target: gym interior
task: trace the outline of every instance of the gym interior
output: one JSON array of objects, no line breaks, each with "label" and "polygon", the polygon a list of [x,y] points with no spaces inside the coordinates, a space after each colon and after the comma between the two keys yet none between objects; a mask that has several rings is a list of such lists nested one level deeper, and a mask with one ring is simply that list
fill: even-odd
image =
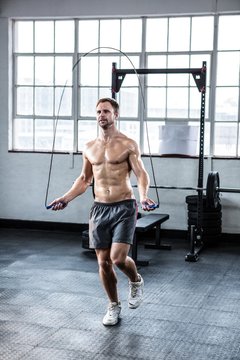
[{"label": "gym interior", "polygon": [[[161,0],[116,1],[54,0],[0,0],[0,286],[0,328],[1,360],[26,360],[132,359],[145,360],[240,360],[240,264],[240,64],[240,0],[165,1]],[[149,196],[159,206],[149,214],[141,209],[136,178],[132,174],[131,182],[139,209],[133,245],[130,252],[145,283],[143,304],[136,310],[127,307],[128,279],[116,268],[122,311],[120,322],[114,327],[103,326],[102,320],[108,301],[100,282],[95,252],[89,248],[89,214],[93,203],[94,185],[62,211],[52,211],[46,207],[52,200],[66,192],[80,174],[83,163],[84,143],[98,136],[95,107],[99,97],[113,97],[120,103],[119,130],[135,140],[141,149],[142,159],[150,178]]]}]

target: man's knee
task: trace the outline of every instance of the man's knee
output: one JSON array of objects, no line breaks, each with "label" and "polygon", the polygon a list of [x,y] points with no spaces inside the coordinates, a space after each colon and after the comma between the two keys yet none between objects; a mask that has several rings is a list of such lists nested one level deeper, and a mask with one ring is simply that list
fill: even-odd
[{"label": "man's knee", "polygon": [[114,265],[120,269],[123,269],[125,267],[126,257],[126,256],[119,255],[117,256],[113,256],[111,257],[111,261],[113,264]]},{"label": "man's knee", "polygon": [[112,263],[111,259],[109,258],[98,258],[98,263],[99,269],[105,271],[109,271],[113,264]]}]

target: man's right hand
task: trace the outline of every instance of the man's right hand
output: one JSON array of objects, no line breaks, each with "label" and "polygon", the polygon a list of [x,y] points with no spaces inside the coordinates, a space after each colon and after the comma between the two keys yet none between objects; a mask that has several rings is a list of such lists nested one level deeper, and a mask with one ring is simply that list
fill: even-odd
[{"label": "man's right hand", "polygon": [[47,208],[51,208],[54,211],[63,210],[68,204],[69,203],[65,201],[63,197],[59,198],[58,198],[53,201],[49,204]]}]

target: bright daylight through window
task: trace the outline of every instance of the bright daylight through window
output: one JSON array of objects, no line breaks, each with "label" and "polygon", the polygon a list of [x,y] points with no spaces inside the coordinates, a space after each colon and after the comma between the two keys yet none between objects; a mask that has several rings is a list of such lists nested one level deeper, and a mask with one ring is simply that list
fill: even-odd
[{"label": "bright daylight through window", "polygon": [[[112,62],[116,63],[117,68],[127,69],[132,68],[162,69],[173,68],[201,68],[203,61],[207,61],[207,78],[205,119],[205,155],[240,157],[239,84],[240,54],[239,41],[236,35],[240,33],[240,15],[223,15],[221,16],[198,16],[121,19],[47,20],[17,20],[13,22],[13,109],[11,150],[22,151],[39,151],[48,152],[52,150],[56,121],[57,127],[54,152],[73,152],[82,151],[85,143],[97,135],[97,128],[95,118],[95,107],[98,97],[111,96]],[[179,133],[185,143],[191,141],[192,155],[198,155],[198,146],[201,97],[191,74],[151,74],[145,75],[127,74],[117,95],[121,111],[118,125],[120,130],[136,140],[140,145],[143,153],[149,153],[146,126],[151,140],[150,153],[162,155],[167,150],[161,147],[164,136]]]}]

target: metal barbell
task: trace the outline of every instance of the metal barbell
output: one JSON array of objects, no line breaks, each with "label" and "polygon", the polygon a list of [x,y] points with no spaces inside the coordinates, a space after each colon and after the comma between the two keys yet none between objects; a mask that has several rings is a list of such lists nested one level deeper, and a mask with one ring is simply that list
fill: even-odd
[{"label": "metal barbell", "polygon": [[[223,192],[236,193],[240,193],[240,188],[221,188],[220,185],[220,181],[219,174],[217,171],[213,171],[208,174],[207,183],[206,188],[196,187],[192,187],[170,186],[157,186],[151,185],[148,187],[157,189],[178,190],[189,190],[202,191],[206,191],[206,197],[208,205],[211,208],[216,208],[220,202],[219,193]],[[133,187],[137,187],[137,185],[133,185]]]}]

